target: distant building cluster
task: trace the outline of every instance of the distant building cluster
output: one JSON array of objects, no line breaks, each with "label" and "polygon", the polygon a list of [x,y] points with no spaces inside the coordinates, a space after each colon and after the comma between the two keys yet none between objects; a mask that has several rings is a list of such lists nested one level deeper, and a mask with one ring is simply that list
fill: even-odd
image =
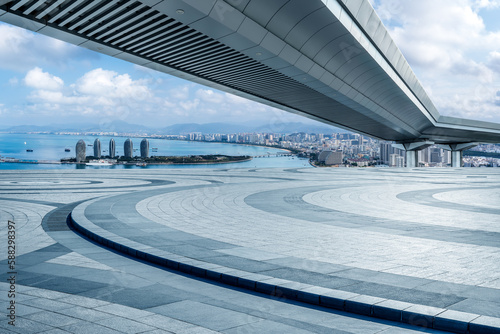
[{"label": "distant building cluster", "polygon": [[[163,136],[163,138],[194,141],[223,142],[242,144],[262,145],[294,150],[312,158],[321,165],[336,166],[356,166],[360,167],[369,166],[406,167],[406,156],[405,151],[394,147],[392,142],[381,141],[363,135],[351,133],[318,134],[298,133],[289,134],[273,133],[247,133],[225,134],[203,134],[199,132],[176,136]],[[438,145],[434,145],[418,152],[418,162],[420,167],[445,167],[451,165],[451,152],[444,149]],[[471,159],[464,157],[465,166],[498,166],[497,159]],[[489,152],[500,152],[500,145],[480,145],[479,150],[483,149]]]},{"label": "distant building cluster", "polygon": [[[162,139],[215,142],[224,142],[228,143],[260,145],[292,150],[304,157],[309,157],[320,165],[331,166],[353,166],[364,167],[372,166],[405,167],[406,163],[406,156],[405,151],[394,147],[392,142],[381,141],[363,135],[350,133],[318,134],[310,134],[302,132],[290,134],[274,133],[258,133],[208,134],[194,132],[183,135],[153,135],[141,134],[145,136]],[[434,145],[418,152],[418,165],[422,167],[445,167],[451,165],[451,152],[444,149],[438,145]],[[492,158],[464,157],[464,166],[498,166],[498,159]],[[123,154],[124,158],[134,158],[134,146],[131,138],[125,140]],[[150,150],[148,139],[142,139],[140,143],[140,157],[148,159]],[[474,150],[500,153],[500,145],[489,144],[480,146]],[[85,143],[77,144],[77,161],[85,161]],[[93,144],[94,157],[101,158],[101,143],[97,138]],[[116,154],[115,141],[111,139],[109,145],[109,157],[114,158]]]},{"label": "distant building cluster", "polygon": [[[76,162],[81,163],[85,161],[87,157],[86,154],[86,145],[84,140],[79,140],[76,145]],[[124,143],[124,158],[133,158],[134,156],[133,143],[131,139],[127,139]],[[93,158],[101,159],[102,155],[101,148],[101,143],[98,137],[94,141],[93,145],[88,145],[93,147]],[[141,158],[149,158],[149,142],[147,139],[143,139],[140,144],[141,150]],[[112,137],[109,142],[109,149],[107,157],[110,158],[116,158],[116,146],[115,141]]]}]

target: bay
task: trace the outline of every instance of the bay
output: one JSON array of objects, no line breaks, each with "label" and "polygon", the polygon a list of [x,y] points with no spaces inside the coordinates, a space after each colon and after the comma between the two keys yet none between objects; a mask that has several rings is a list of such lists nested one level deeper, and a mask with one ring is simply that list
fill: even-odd
[{"label": "bay", "polygon": [[[149,165],[145,167],[125,165],[101,166],[86,166],[70,164],[40,164],[18,163],[0,163],[0,169],[70,169],[85,168],[89,169],[102,168],[112,169],[135,168],[261,168],[279,167],[286,168],[310,167],[307,160],[294,157],[274,157],[278,153],[287,153],[287,151],[274,148],[226,143],[219,143],[155,139],[148,138],[150,145],[150,155],[165,156],[207,155],[211,154],[263,156],[245,162],[222,164],[190,165]],[[123,147],[126,137],[58,135],[48,134],[14,134],[0,133],[0,157],[5,158],[12,158],[26,160],[45,160],[58,161],[62,158],[75,157],[75,147],[78,140],[83,139],[87,145],[93,145],[96,138],[100,139],[102,155],[106,155],[109,148],[109,139],[114,138],[116,145],[116,155],[123,155]],[[143,138],[131,138],[136,155],[140,155],[140,143]],[[93,146],[86,146],[88,155],[93,155]],[[157,152],[152,152],[152,148],[157,148]],[[65,152],[65,149],[70,149],[70,152]],[[34,152],[27,152],[28,148]]]}]

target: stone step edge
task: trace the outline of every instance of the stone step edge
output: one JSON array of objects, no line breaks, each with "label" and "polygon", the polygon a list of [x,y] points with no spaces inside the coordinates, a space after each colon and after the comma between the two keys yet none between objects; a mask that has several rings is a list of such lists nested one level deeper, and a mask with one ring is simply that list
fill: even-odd
[{"label": "stone step edge", "polygon": [[[262,293],[270,296],[292,300],[336,310],[426,328],[440,330],[454,333],[477,334],[500,334],[500,318],[474,314],[381,298],[287,281],[270,277],[262,280],[266,276],[257,274],[261,280],[251,279],[252,273],[248,276],[244,277],[218,271],[219,267],[208,269],[185,262],[201,262],[196,260],[183,262],[181,258],[188,259],[174,254],[171,259],[125,245],[127,239],[117,236],[116,240],[101,236],[84,227],[73,218],[73,212],[68,215],[68,222],[74,230],[103,246],[124,254],[152,264],[198,277],[256,292]],[[130,243],[138,245],[135,241]],[[298,286],[304,288],[299,290]],[[151,247],[152,251],[157,250]]]}]

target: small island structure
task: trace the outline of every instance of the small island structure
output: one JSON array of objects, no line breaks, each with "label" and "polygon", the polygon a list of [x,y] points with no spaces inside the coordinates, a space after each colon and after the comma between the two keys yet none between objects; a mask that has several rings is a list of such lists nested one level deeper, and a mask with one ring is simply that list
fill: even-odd
[{"label": "small island structure", "polygon": [[76,146],[76,158],[65,158],[61,159],[61,163],[72,163],[83,164],[91,166],[108,166],[116,164],[129,165],[145,166],[149,164],[155,165],[196,164],[208,164],[231,163],[248,161],[252,160],[252,156],[231,156],[218,154],[212,155],[169,156],[149,156],[149,142],[146,138],[141,141],[141,156],[133,156],[133,142],[129,137],[124,144],[124,156],[115,157],[115,143],[114,139],[110,139],[110,155],[105,156],[101,156],[100,151],[95,149],[96,145],[100,148],[100,142],[97,138],[94,143],[94,154],[98,152],[98,156],[86,156],[86,146],[84,140],[79,140]]},{"label": "small island structure", "polygon": [[145,163],[152,164],[207,164],[228,163],[241,162],[253,160],[251,156],[238,156],[216,155],[193,155],[191,156],[153,156],[149,158],[143,159]]}]

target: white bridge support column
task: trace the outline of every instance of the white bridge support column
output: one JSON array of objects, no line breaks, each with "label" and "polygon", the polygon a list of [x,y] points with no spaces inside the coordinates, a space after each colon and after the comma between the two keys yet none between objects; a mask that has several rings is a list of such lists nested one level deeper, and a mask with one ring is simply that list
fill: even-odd
[{"label": "white bridge support column", "polygon": [[406,168],[414,168],[418,167],[418,152],[430,146],[434,145],[434,142],[428,141],[421,141],[423,142],[400,143],[393,144],[393,147],[406,151]]},{"label": "white bridge support column", "polygon": [[411,168],[419,167],[418,166],[418,154],[419,150],[407,150],[406,153],[406,167]]},{"label": "white bridge support column", "polygon": [[472,143],[458,143],[442,145],[438,145],[442,148],[446,150],[451,151],[451,167],[454,168],[458,168],[463,167],[463,151],[467,150],[474,147],[478,145],[480,145],[480,143],[476,142]]},{"label": "white bridge support column", "polygon": [[452,168],[463,167],[463,151],[451,151],[451,166],[454,167]]}]

